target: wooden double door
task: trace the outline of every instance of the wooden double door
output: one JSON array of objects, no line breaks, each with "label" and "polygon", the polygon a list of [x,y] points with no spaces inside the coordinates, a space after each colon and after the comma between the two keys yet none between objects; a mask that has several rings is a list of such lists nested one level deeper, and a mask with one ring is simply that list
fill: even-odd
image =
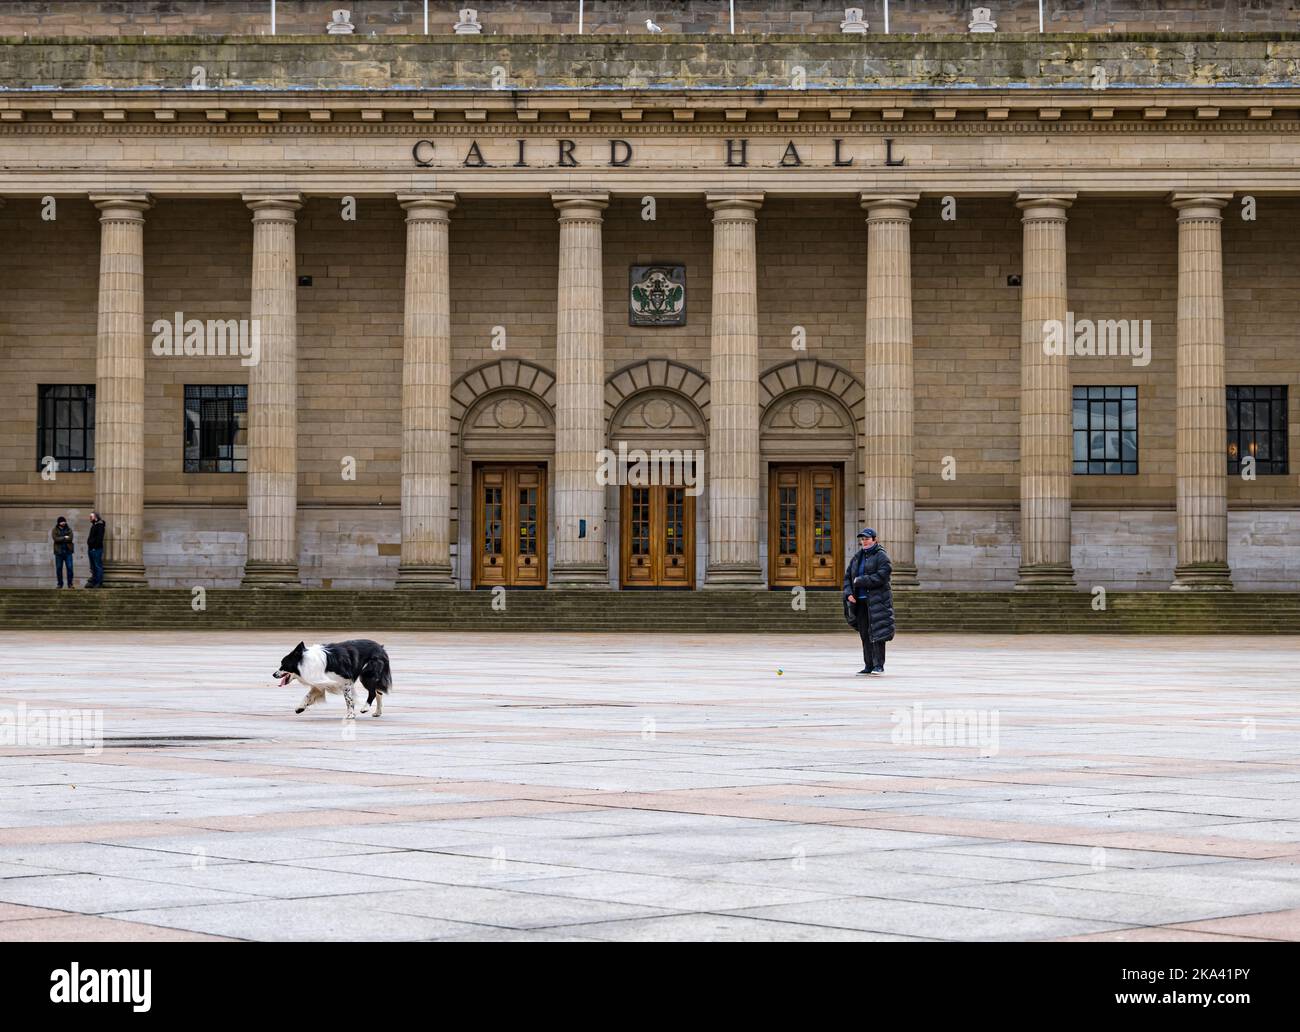
[{"label": "wooden double door", "polygon": [[620,581],[623,588],[669,588],[690,589],[695,586],[694,553],[695,500],[684,487],[661,485],[639,486],[624,485],[621,489],[620,559]]},{"label": "wooden double door", "polygon": [[538,464],[480,464],[474,468],[474,587],[545,587],[547,576],[546,468]]},{"label": "wooden double door", "polygon": [[769,587],[838,588],[842,586],[844,558],[843,533],[842,466],[826,464],[771,465],[769,472]]}]

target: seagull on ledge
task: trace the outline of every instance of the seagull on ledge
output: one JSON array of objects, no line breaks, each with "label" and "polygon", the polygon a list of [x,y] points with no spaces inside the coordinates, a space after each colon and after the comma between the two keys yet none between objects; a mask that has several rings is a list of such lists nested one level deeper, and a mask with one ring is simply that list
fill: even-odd
[{"label": "seagull on ledge", "polygon": [[652,33],[659,33],[662,31],[661,27],[656,24],[651,19],[647,19],[645,23],[647,30]]}]

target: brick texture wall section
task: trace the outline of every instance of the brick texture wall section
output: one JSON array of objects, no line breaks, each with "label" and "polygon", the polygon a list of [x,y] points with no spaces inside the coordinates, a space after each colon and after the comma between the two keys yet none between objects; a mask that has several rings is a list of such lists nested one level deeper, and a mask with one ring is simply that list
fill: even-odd
[{"label": "brick texture wall section", "polygon": [[[100,0],[0,0],[0,36],[262,35],[270,32],[269,0],[138,0],[111,2]],[[1094,33],[1168,31],[1207,33],[1230,31],[1286,31],[1295,29],[1296,8],[1293,0],[1045,0],[1045,29],[1049,32]],[[649,17],[667,33],[696,34],[730,32],[726,0],[586,0],[583,31],[592,34],[640,33]],[[277,0],[277,33],[284,35],[323,35],[334,9],[350,9],[356,35],[418,34],[424,32],[423,0]],[[485,34],[570,34],[578,32],[578,0],[430,0],[430,34],[451,34],[462,7],[474,6]],[[735,32],[746,34],[839,34],[846,6],[862,8],[872,33],[884,32],[884,0],[735,0]],[[964,0],[890,0],[891,33],[966,34],[974,5]],[[1000,32],[1038,32],[1037,0],[987,0]]]},{"label": "brick texture wall section", "polygon": [[[247,551],[247,517],[241,506],[158,505],[146,507],[143,553],[151,587],[239,588]],[[401,531],[398,507],[302,507],[298,514],[299,568],[303,587],[391,588],[397,578]],[[44,509],[0,507],[0,587],[48,587],[55,584],[53,562],[48,541],[53,522]],[[67,516],[77,535],[73,569],[78,586],[90,577],[84,539],[89,528],[87,506],[66,506],[57,513]]]}]

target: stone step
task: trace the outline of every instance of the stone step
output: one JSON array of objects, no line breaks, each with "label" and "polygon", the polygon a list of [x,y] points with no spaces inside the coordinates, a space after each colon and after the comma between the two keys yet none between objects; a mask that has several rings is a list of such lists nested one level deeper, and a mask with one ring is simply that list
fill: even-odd
[{"label": "stone step", "polygon": [[[384,628],[451,630],[671,632],[852,633],[842,619],[839,592],[807,592],[802,610],[795,610],[786,591],[637,592],[552,590],[506,592],[506,610],[497,612],[491,592],[210,589],[203,612],[194,612],[189,589],[115,589],[62,591],[0,588],[0,629],[76,628],[123,629],[282,629],[300,631],[368,628],[378,635]],[[1300,633],[1300,593],[1246,593],[1109,592],[1105,611],[1094,611],[1090,592],[896,592],[897,619],[901,632],[1042,633]]]}]

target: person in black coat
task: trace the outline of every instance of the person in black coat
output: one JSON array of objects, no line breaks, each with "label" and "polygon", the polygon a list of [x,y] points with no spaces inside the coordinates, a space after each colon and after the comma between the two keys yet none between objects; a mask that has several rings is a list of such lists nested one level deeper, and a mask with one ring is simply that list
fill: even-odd
[{"label": "person in black coat", "polygon": [[64,569],[68,575],[66,588],[74,588],[73,572],[74,534],[65,516],[59,516],[51,533],[53,554],[59,588],[64,588]]},{"label": "person in black coat", "polygon": [[98,588],[103,586],[103,554],[106,523],[97,512],[93,511],[90,514],[91,527],[87,540],[87,554],[91,570],[91,577],[86,586],[90,588]]},{"label": "person in black coat", "polygon": [[863,645],[864,667],[860,674],[884,674],[885,644],[895,636],[895,622],[890,581],[892,570],[890,559],[878,542],[875,530],[867,527],[858,534],[859,550],[849,562],[845,572],[844,585],[845,599],[856,611],[856,624]]}]

